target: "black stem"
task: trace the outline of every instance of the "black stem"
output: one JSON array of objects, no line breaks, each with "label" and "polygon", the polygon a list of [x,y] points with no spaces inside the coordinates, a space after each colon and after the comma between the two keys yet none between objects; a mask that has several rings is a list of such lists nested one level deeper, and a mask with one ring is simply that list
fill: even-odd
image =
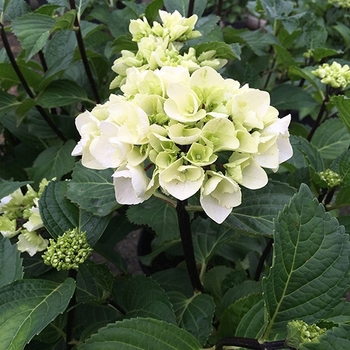
[{"label": "black stem", "polygon": [[203,287],[200,280],[199,275],[196,264],[193,245],[190,220],[189,214],[186,209],[186,201],[178,200],[176,208],[177,215],[180,234],[183,249],[187,268],[189,275],[194,291],[199,291],[203,292]]},{"label": "black stem", "polygon": [[188,11],[187,16],[188,17],[192,16],[194,11],[194,6],[195,0],[190,0],[189,3]]},{"label": "black stem", "polygon": [[326,95],[323,101],[320,109],[316,120],[307,138],[308,141],[311,141],[312,137],[316,131],[322,120],[324,114],[326,110],[326,107],[328,100],[329,102],[330,90],[327,85],[326,90]]},{"label": "black stem", "polygon": [[226,337],[221,339],[216,345],[215,350],[222,350],[224,346],[236,346],[243,347],[248,349],[261,350],[268,350],[287,349],[285,348],[291,349],[295,348],[288,347],[285,340],[281,340],[261,343],[256,339],[249,338],[235,337]]},{"label": "black stem", "polygon": [[261,273],[262,272],[265,261],[272,248],[273,244],[273,240],[271,237],[268,242],[260,258],[256,271],[254,278],[255,281],[259,281]]},{"label": "black stem", "polygon": [[[0,35],[6,52],[9,58],[11,64],[23,87],[26,92],[30,98],[35,99],[35,97],[32,91],[26,81],[18,65],[11,49],[11,47],[8,41],[5,29],[2,23],[0,23]],[[67,140],[65,137],[53,122],[42,107],[38,105],[34,106],[49,126],[63,142]]]},{"label": "black stem", "polygon": [[121,314],[126,315],[126,313],[127,313],[125,309],[123,308],[113,300],[111,299],[108,300],[108,304],[109,304],[119,311]]},{"label": "black stem", "polygon": [[[68,350],[72,349],[74,345],[72,342],[74,338],[74,332],[75,316],[76,296],[76,289],[69,303],[68,308],[67,318],[66,331],[66,346],[67,350]],[[69,269],[69,277],[73,278],[75,281],[77,277],[77,270],[73,269]]]},{"label": "black stem", "polygon": [[[79,50],[84,67],[95,99],[98,104],[101,102],[99,95],[90,67],[87,57],[86,53],[83,39],[81,29],[78,18],[78,14],[76,14],[74,22],[76,37],[78,45]],[[76,10],[75,2],[74,0],[70,0],[69,3],[70,3],[70,7],[72,10]]]},{"label": "black stem", "polygon": [[223,0],[218,0],[218,2],[216,14],[220,17],[222,16],[222,10]]}]

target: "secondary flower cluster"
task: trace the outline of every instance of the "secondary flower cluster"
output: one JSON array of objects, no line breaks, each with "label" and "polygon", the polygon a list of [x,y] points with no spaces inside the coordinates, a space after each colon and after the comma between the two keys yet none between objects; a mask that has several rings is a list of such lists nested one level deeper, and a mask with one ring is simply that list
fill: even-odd
[{"label": "secondary flower cluster", "polygon": [[327,62],[311,72],[317,77],[320,78],[322,83],[332,86],[334,88],[340,88],[345,89],[350,83],[350,73],[349,66],[347,65],[342,66],[338,63],[334,61],[330,66]]},{"label": "secondary flower cluster", "polygon": [[159,15],[163,23],[154,22],[151,27],[146,18],[131,21],[129,28],[132,35],[132,40],[137,42],[138,51],[136,53],[126,50],[122,50],[120,58],[116,59],[111,69],[119,75],[112,81],[110,88],[114,88],[119,87],[125,83],[126,75],[126,70],[131,67],[136,67],[140,70],[154,70],[166,66],[180,66],[186,67],[190,73],[203,66],[210,66],[216,69],[223,67],[228,60],[215,57],[217,51],[213,50],[204,52],[200,55],[196,55],[196,51],[192,46],[185,53],[180,53],[185,41],[201,36],[201,32],[193,30],[198,18],[197,15],[193,15],[189,18],[185,18],[177,11],[171,14],[164,11],[159,11]]},{"label": "secondary flower cluster", "polygon": [[350,1],[348,0],[328,0],[328,3],[334,5],[336,5],[342,8],[350,8]]},{"label": "secondary flower cluster", "polygon": [[27,189],[25,194],[23,194],[21,189],[18,189],[9,195],[1,199],[0,204],[0,232],[4,237],[11,238],[18,235],[17,247],[22,252],[27,251],[32,256],[37,252],[46,249],[48,242],[36,231],[43,227],[43,223],[40,216],[38,203],[40,196],[48,182],[44,178],[39,186],[39,190],[37,193],[30,185],[26,185]]},{"label": "secondary flower cluster", "polygon": [[79,265],[83,263],[93,250],[88,243],[85,232],[79,232],[77,228],[70,230],[66,231],[63,235],[58,237],[56,241],[50,238],[50,244],[43,256],[44,264],[52,266],[58,270],[78,269]]},{"label": "secondary flower cluster", "polygon": [[[75,120],[81,139],[73,151],[73,155],[82,155],[82,164],[89,168],[100,169],[111,168],[115,169],[113,176],[117,202],[121,204],[138,204],[148,199],[159,187],[162,192],[179,200],[185,200],[199,192],[201,205],[208,216],[219,223],[223,222],[235,206],[241,203],[241,185],[251,189],[259,189],[269,182],[264,168],[276,170],[282,162],[290,158],[292,154],[288,130],[290,116],[279,119],[277,110],[270,105],[270,97],[267,92],[242,86],[235,80],[223,78],[216,70],[209,66],[199,67],[193,71],[181,65],[166,65],[156,69],[133,67],[126,69],[124,82],[121,87],[122,95],[111,95],[107,102],[81,114]],[[193,25],[179,19],[182,24],[178,30],[175,22],[164,31],[166,37],[177,38],[182,35],[188,36]],[[131,31],[143,40],[151,35],[147,22],[131,23]],[[173,16],[160,12],[164,19]],[[176,34],[168,34],[172,27]],[[154,24],[153,28],[162,29]]]}]

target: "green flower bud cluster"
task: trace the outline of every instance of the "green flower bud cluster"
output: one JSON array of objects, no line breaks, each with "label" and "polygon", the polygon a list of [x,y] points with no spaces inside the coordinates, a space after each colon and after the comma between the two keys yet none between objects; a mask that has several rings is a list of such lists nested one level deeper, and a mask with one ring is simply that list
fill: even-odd
[{"label": "green flower bud cluster", "polygon": [[350,83],[350,70],[348,65],[341,66],[338,62],[334,62],[330,65],[326,63],[320,66],[315,70],[312,71],[313,74],[320,79],[322,83],[332,86],[334,88],[340,88],[345,89]]},{"label": "green flower bud cluster", "polygon": [[321,328],[315,324],[309,325],[301,320],[293,320],[287,324],[287,344],[292,347],[298,349],[300,348],[300,344],[305,343],[319,343],[319,337],[326,332],[326,328]]},{"label": "green flower bud cluster", "polygon": [[348,0],[328,0],[328,3],[332,5],[336,5],[342,8],[350,8],[350,1]]},{"label": "green flower bud cluster", "polygon": [[321,180],[325,181],[328,187],[331,188],[338,186],[342,183],[342,179],[340,175],[330,169],[326,169],[326,170],[319,173]]},{"label": "green flower bud cluster", "polygon": [[22,252],[26,251],[32,256],[37,252],[46,249],[48,243],[37,231],[43,227],[43,223],[40,216],[39,209],[39,199],[44,189],[49,182],[44,178],[39,185],[39,191],[37,192],[29,185],[26,186],[26,191],[24,194],[20,188],[0,200],[0,233],[5,237],[10,238],[18,236],[17,248]]},{"label": "green flower bud cluster", "polygon": [[78,269],[80,264],[84,262],[93,250],[88,243],[85,232],[79,232],[77,227],[73,229],[66,231],[63,235],[58,237],[56,241],[52,239],[49,240],[50,242],[49,246],[46,252],[42,256],[45,264],[50,265],[57,269],[58,271],[61,270]]}]

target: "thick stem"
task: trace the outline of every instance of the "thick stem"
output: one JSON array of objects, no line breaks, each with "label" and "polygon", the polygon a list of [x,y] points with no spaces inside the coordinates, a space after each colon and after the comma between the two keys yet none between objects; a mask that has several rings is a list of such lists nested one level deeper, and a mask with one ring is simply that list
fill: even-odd
[{"label": "thick stem", "polygon": [[255,281],[259,281],[261,273],[262,272],[265,261],[273,245],[273,240],[271,237],[268,242],[262,254],[258,264],[254,278]]},{"label": "thick stem", "polygon": [[[95,99],[98,104],[101,102],[99,95],[88,61],[85,49],[85,47],[83,39],[79,21],[78,19],[78,15],[76,14],[74,22],[76,36],[79,50],[85,70]],[[70,7],[72,10],[76,10],[75,2],[74,0],[70,0]]]},{"label": "thick stem", "polygon": [[[6,52],[9,58],[11,64],[23,87],[26,92],[30,98],[35,99],[35,97],[32,91],[26,81],[18,65],[14,56],[7,38],[6,32],[2,23],[0,23],[0,35]],[[38,105],[34,106],[40,114],[48,125],[56,134],[62,141],[66,141],[65,137],[53,122],[42,107]]]},{"label": "thick stem", "polygon": [[186,209],[186,201],[178,200],[176,208],[179,228],[181,240],[185,258],[186,263],[189,275],[194,291],[203,291],[203,287],[200,280],[196,264],[193,245],[191,230],[190,219],[189,215]]},{"label": "thick stem", "polygon": [[227,337],[221,339],[216,345],[215,350],[222,350],[224,346],[234,346],[243,347],[248,349],[261,350],[268,350],[287,349],[285,348],[291,349],[295,348],[288,347],[285,340],[273,341],[269,342],[261,343],[256,339],[249,338],[235,337]]},{"label": "thick stem", "polygon": [[[69,303],[67,316],[66,333],[66,346],[67,350],[68,350],[72,349],[74,345],[72,342],[74,338],[74,332],[75,316],[76,296],[76,291],[74,291],[74,293]],[[70,270],[69,271],[69,277],[73,278],[75,281],[77,277],[77,270],[73,269],[72,269]]]},{"label": "thick stem", "polygon": [[194,7],[195,0],[190,0],[189,3],[188,11],[187,16],[188,17],[189,17],[193,15]]}]

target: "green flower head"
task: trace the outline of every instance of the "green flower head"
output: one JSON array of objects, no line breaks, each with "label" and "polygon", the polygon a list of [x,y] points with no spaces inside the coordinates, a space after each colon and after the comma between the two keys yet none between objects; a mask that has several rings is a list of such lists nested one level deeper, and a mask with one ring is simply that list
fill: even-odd
[{"label": "green flower head", "polygon": [[50,244],[43,256],[44,263],[47,265],[51,265],[59,271],[60,270],[78,269],[79,265],[83,263],[93,250],[88,243],[85,232],[79,232],[77,227],[73,229],[66,231],[63,235],[58,237],[56,241],[50,238]]},{"label": "green flower head", "polygon": [[326,332],[326,328],[321,328],[315,324],[309,325],[301,320],[293,320],[287,324],[287,344],[298,349],[300,348],[300,344],[305,343],[319,343],[319,337]]},{"label": "green flower head", "polygon": [[320,79],[323,84],[329,85],[335,88],[340,88],[345,89],[350,83],[350,70],[348,65],[341,66],[338,62],[334,62],[330,65],[326,63],[319,67],[315,70],[311,72]]},{"label": "green flower head", "polygon": [[338,186],[342,183],[342,179],[340,175],[330,169],[326,169],[326,170],[319,173],[320,178],[325,182],[329,188],[332,188]]}]

